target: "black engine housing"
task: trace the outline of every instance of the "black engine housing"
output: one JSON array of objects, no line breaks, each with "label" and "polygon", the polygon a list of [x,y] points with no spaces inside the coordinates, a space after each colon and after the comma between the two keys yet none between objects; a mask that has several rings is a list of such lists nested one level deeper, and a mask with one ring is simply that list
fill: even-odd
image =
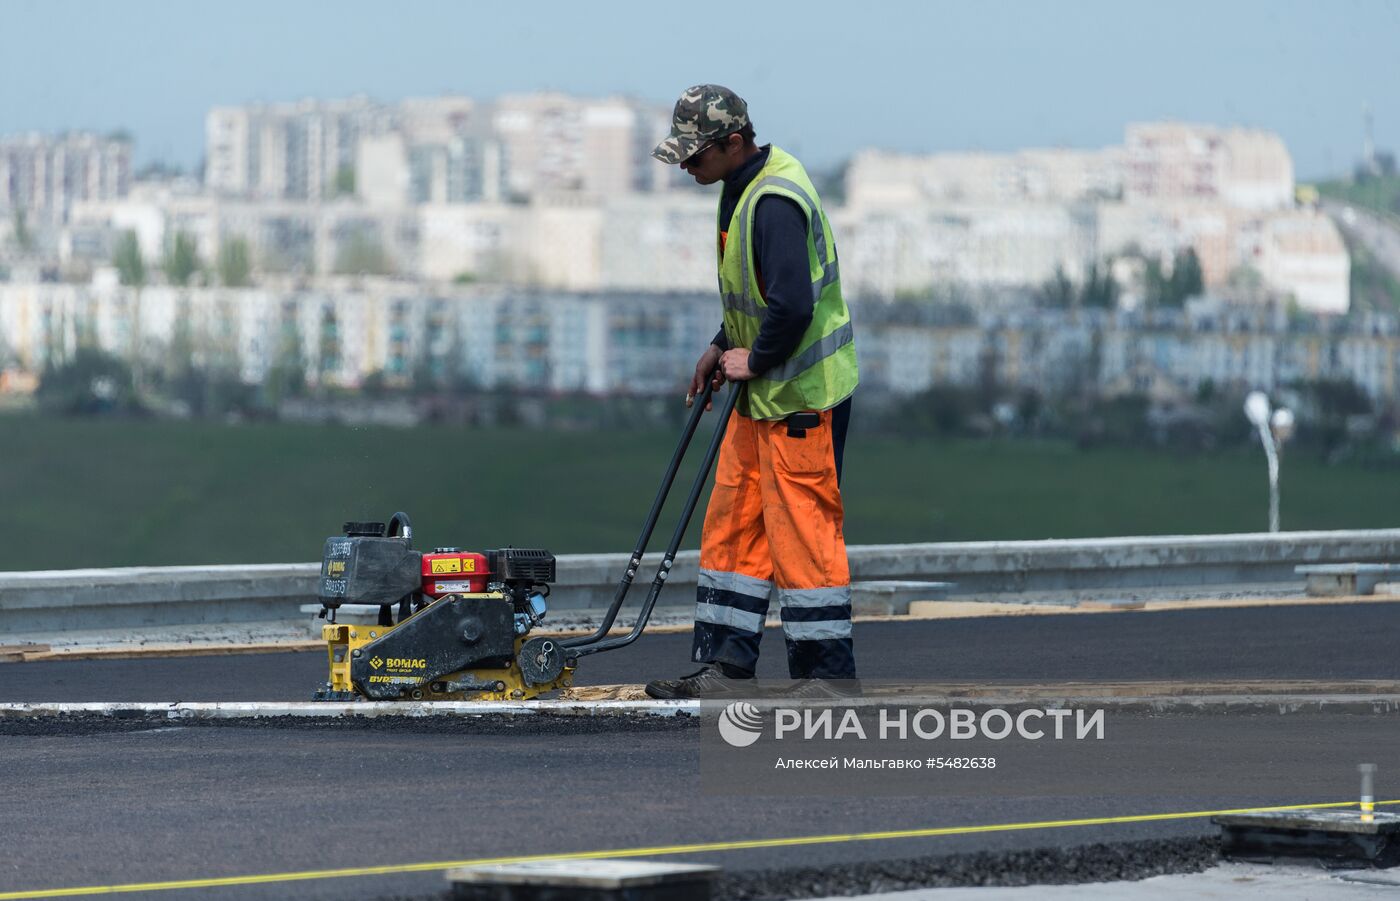
[{"label": "black engine housing", "polygon": [[398,602],[407,595],[419,590],[421,582],[421,553],[411,549],[407,536],[380,537],[361,535],[349,535],[327,538],[324,547],[318,597],[324,608],[334,609],[345,603],[390,605]]}]

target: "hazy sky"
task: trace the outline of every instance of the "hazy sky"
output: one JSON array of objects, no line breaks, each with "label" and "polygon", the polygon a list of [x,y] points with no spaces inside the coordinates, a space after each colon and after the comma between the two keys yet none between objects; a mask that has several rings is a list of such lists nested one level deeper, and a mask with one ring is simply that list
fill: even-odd
[{"label": "hazy sky", "polygon": [[1120,142],[1128,121],[1165,118],[1266,127],[1283,134],[1302,178],[1344,170],[1361,152],[1363,102],[1371,102],[1378,145],[1400,149],[1400,3],[1387,0],[1250,0],[878,2],[501,2],[185,0],[0,0],[0,131],[127,128],[135,135],[138,162],[162,159],[192,167],[202,155],[204,113],[210,105],[366,94],[383,100],[456,92],[486,98],[508,92],[556,89],[585,94],[623,93],[668,103],[687,85],[707,80],[727,84],[747,99],[760,134],[825,166],[867,146],[914,151],[1062,146],[1091,147]]}]

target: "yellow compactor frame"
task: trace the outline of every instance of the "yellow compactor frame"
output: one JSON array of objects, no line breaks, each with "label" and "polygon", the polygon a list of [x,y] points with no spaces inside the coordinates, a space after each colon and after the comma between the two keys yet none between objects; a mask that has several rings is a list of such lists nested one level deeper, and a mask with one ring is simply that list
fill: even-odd
[{"label": "yellow compactor frame", "polygon": [[[466,669],[428,679],[424,670],[424,661],[408,658],[371,658],[369,663],[377,678],[403,685],[402,699],[420,701],[447,700],[526,700],[554,690],[572,687],[574,667],[566,666],[554,681],[532,686],[525,682],[517,660],[521,647],[527,639],[518,636],[514,643],[515,657],[509,667]],[[364,646],[388,634],[409,620],[405,620],[393,626],[358,624],[327,624],[322,627],[322,635],[327,644],[329,671],[329,691],[336,693],[348,692],[361,696],[351,682],[351,661]],[[494,683],[496,690],[433,691],[434,683],[448,684],[467,680],[477,683]],[[498,600],[507,598],[502,593],[460,595]]]}]

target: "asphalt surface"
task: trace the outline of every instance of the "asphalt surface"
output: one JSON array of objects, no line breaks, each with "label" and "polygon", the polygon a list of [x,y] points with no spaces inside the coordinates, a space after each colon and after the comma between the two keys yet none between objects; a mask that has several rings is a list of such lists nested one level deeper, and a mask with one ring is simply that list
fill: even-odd
[{"label": "asphalt surface", "polygon": [[[1107,740],[1127,777],[1105,778],[1097,793],[1056,794],[1041,770],[1003,768],[993,797],[784,797],[778,776],[767,794],[708,794],[700,780],[697,728],[552,734],[538,730],[435,733],[416,728],[327,730],[213,727],[148,728],[129,733],[2,737],[0,767],[5,774],[0,892],[20,890],[631,848],[673,844],[1221,809],[1260,804],[1343,800],[1352,786],[1355,761],[1376,759],[1385,773],[1398,771],[1394,722],[1382,718],[1299,714],[1267,725],[1271,738],[1241,749],[1242,724],[1217,716],[1174,725],[1150,716],[1115,722]],[[1211,834],[1210,823],[1199,819],[743,850],[687,856],[736,870],[846,866],[859,862]],[[424,873],[204,890],[212,898],[376,898],[441,890],[440,874]],[[1238,787],[1228,792],[1183,792],[1182,757],[1161,745],[1163,730],[1179,727],[1194,749],[1195,762],[1212,757],[1238,777]]]},{"label": "asphalt surface", "polygon": [[[1400,772],[1398,715],[1295,713],[1276,717],[1128,716],[1112,719],[1101,768],[1067,774],[1027,765],[998,769],[994,792],[884,796],[786,796],[780,776],[765,788],[726,795],[701,779],[701,726],[694,724],[522,723],[384,724],[323,728],[130,725],[129,731],[69,729],[35,735],[1,731],[0,892],[630,848],[705,842],[1105,817],[1342,800],[1353,795],[1356,762],[1379,763],[1382,798],[1397,797],[1383,774]],[[1394,647],[1400,606],[1370,604],[857,624],[855,637],[863,677],[873,679],[994,682],[1209,679],[1394,679],[1400,666]],[[0,665],[0,701],[301,700],[322,676],[323,656],[303,653]],[[1009,852],[1212,835],[1203,818],[730,850],[677,857],[716,862],[732,872],[763,874],[796,867],[859,873],[862,864],[887,872],[945,855],[997,854],[973,873],[991,879]],[[150,897],[285,898],[433,897],[443,890],[439,871],[148,893]],[[581,682],[633,682],[686,669],[688,636],[657,634],[627,649],[584,661]],[[783,675],[780,635],[768,635],[764,675]]]},{"label": "asphalt surface", "polygon": [[[1400,652],[1395,648],[1400,629],[1400,604],[1372,604],[1269,607],[857,623],[854,628],[858,673],[868,680],[1007,683],[1081,681],[1274,679],[1400,679]],[[326,677],[323,651],[125,660],[51,661],[0,665],[0,702],[70,701],[305,701]],[[579,684],[638,683],[691,671],[688,634],[644,635],[632,646],[582,659],[576,679]],[[788,676],[781,632],[768,630],[758,675],[775,680]]]}]

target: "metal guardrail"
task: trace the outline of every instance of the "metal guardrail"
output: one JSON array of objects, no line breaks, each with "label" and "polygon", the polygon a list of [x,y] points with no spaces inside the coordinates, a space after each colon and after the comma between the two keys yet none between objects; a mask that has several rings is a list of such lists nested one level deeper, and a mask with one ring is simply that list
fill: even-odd
[{"label": "metal guardrail", "polygon": [[[1020,595],[1269,583],[1302,582],[1293,569],[1300,564],[1396,562],[1400,555],[1400,529],[1241,534],[851,546],[848,551],[853,579],[945,581],[955,583],[956,600],[1008,600]],[[318,563],[155,567],[0,573],[0,636],[28,633],[292,620],[300,618],[299,606],[314,600]],[[559,556],[551,607],[562,611],[606,607],[628,558],[626,553]],[[679,553],[661,602],[672,605],[689,605],[696,584],[698,551]],[[637,581],[648,581],[660,558],[651,554]],[[634,601],[639,603],[645,586],[637,586]]]}]

